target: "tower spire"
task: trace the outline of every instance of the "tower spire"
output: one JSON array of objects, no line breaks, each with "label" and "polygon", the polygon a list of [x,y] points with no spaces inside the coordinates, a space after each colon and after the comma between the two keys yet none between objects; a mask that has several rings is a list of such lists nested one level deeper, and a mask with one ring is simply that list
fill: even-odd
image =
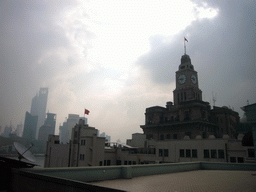
[{"label": "tower spire", "polygon": [[188,43],[188,41],[184,36],[184,53],[186,56],[186,46],[185,42],[187,41]]}]

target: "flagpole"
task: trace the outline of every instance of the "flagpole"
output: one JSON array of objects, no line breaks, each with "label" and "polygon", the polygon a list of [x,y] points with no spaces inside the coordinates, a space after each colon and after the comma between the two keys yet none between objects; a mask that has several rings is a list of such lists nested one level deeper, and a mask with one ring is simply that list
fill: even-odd
[{"label": "flagpole", "polygon": [[184,53],[186,56],[186,49],[185,38],[184,39]]}]

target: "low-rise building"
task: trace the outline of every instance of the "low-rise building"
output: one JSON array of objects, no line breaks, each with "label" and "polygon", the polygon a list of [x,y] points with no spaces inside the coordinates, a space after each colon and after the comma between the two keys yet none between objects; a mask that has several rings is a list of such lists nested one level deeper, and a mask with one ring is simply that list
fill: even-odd
[{"label": "low-rise building", "polygon": [[97,137],[97,129],[90,127],[81,120],[76,124],[72,131],[72,138],[69,144],[60,144],[59,140],[59,136],[50,135],[47,144],[47,150],[45,160],[45,167],[68,167],[91,166],[129,165],[134,164],[167,163],[200,161],[221,162],[227,162],[246,163],[255,161],[254,154],[254,148],[249,146],[242,146],[242,142],[243,134],[239,135],[237,139],[231,139],[228,135],[224,135],[223,138],[215,138],[212,134],[208,139],[204,139],[199,135],[194,140],[186,136],[182,139],[162,140],[146,139],[146,134],[133,134],[131,139],[126,142],[131,145],[126,145],[118,143],[111,143],[102,137]]}]

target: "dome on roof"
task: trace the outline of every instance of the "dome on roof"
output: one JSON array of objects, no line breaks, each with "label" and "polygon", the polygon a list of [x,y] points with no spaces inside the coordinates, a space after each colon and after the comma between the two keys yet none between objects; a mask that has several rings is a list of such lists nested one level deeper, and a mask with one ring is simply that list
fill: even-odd
[{"label": "dome on roof", "polygon": [[190,137],[186,135],[185,137],[184,135],[184,140],[189,140],[190,138]]},{"label": "dome on roof", "polygon": [[202,136],[201,135],[197,135],[196,138],[197,139],[202,139]]},{"label": "dome on roof", "polygon": [[225,134],[224,134],[222,138],[225,139],[229,139],[230,138],[229,135]]},{"label": "dome on roof", "polygon": [[209,138],[210,139],[215,139],[215,136],[214,135],[210,135]]},{"label": "dome on roof", "polygon": [[189,56],[190,55],[184,54],[181,58],[181,64],[188,63],[192,64],[191,63],[191,60]]}]

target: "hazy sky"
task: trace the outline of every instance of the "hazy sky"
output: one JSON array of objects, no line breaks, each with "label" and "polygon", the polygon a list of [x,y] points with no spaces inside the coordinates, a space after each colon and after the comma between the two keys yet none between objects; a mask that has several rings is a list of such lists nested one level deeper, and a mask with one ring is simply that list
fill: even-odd
[{"label": "hazy sky", "polygon": [[0,1],[0,81],[0,126],[9,125],[11,121],[14,128],[20,122],[24,123],[25,112],[30,111],[31,101],[41,87],[49,87],[47,111],[57,114],[56,133],[68,114],[78,114],[83,116],[84,108],[90,109],[90,115],[86,116],[90,125],[111,136],[113,142],[119,138],[124,142],[133,133],[142,132],[140,125],[144,124],[145,108],[156,105],[165,106],[167,101],[173,101],[173,91],[175,87],[175,73],[180,63],[180,59],[184,52],[183,47],[183,37],[188,38],[187,51],[199,76],[199,85],[203,93],[203,100],[212,103],[212,91],[217,98],[216,106],[230,106],[242,116],[241,107],[247,104],[247,99],[251,104],[256,102],[256,20],[255,1],[251,0],[243,1],[238,0],[230,1],[210,1],[198,0],[192,1],[186,0],[178,1],[140,0],[76,1]]}]

